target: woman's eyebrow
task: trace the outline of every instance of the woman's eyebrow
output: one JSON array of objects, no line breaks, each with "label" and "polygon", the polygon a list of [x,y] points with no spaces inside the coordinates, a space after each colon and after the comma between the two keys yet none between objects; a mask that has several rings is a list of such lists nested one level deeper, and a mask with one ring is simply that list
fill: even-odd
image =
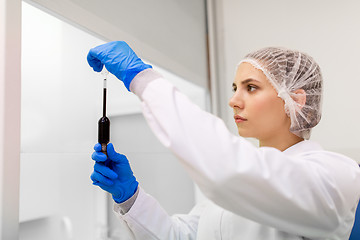
[{"label": "woman's eyebrow", "polygon": [[257,80],[252,78],[249,78],[244,80],[240,83],[243,85],[253,81],[256,82],[260,83],[261,82]]}]

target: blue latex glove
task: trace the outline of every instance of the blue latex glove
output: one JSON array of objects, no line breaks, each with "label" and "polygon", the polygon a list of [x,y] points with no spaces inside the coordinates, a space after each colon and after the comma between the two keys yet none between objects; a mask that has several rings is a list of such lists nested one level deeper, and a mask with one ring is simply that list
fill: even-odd
[{"label": "blue latex glove", "polygon": [[121,203],[133,196],[137,189],[138,183],[135,178],[131,169],[128,161],[125,155],[120,154],[115,151],[112,143],[107,144],[107,156],[101,152],[101,146],[98,142],[94,147],[95,152],[92,155],[92,159],[96,161],[94,166],[94,170],[91,176],[91,180],[93,181],[93,184],[98,186],[104,190],[112,194],[112,196],[115,202]]},{"label": "blue latex glove", "polygon": [[144,63],[135,53],[129,46],[126,42],[120,41],[114,41],[96,47],[91,49],[90,50],[87,56],[87,60],[89,64],[95,71],[99,72],[102,70],[104,65],[109,72],[113,74],[119,79],[124,82],[126,87],[130,92],[130,84],[133,78],[140,72],[148,68],[152,68],[152,66]]}]

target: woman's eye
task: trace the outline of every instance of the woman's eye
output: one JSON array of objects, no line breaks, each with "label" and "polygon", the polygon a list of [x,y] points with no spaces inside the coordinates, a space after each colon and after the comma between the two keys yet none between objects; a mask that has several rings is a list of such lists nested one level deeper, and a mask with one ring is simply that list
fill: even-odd
[{"label": "woman's eye", "polygon": [[248,85],[247,88],[248,91],[251,92],[255,91],[257,88],[256,86],[252,85]]},{"label": "woman's eye", "polygon": [[236,92],[237,88],[234,84],[232,87],[232,92]]}]

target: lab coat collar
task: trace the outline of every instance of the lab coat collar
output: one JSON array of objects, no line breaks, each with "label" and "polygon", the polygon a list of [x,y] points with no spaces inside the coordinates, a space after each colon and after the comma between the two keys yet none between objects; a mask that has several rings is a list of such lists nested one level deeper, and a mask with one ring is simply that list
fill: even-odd
[{"label": "lab coat collar", "polygon": [[323,150],[323,149],[319,143],[309,140],[304,140],[286,149],[284,152],[287,155],[295,155],[301,153],[313,151],[319,151]]}]

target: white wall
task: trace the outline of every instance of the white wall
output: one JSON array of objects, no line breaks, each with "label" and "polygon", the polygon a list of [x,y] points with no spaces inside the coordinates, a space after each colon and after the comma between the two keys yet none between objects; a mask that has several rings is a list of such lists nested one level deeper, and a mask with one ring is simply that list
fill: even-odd
[{"label": "white wall", "polygon": [[[355,0],[339,1],[313,0],[295,1],[284,0],[268,1],[223,0],[219,19],[224,23],[219,31],[223,43],[222,47],[224,54],[225,70],[223,74],[222,93],[227,97],[223,97],[221,105],[227,107],[227,101],[231,95],[231,84],[233,80],[236,65],[246,53],[267,46],[280,46],[297,49],[308,53],[320,64],[324,79],[324,89],[323,116],[319,125],[314,129],[312,139],[320,142],[326,149],[341,152],[360,161],[360,145],[357,137],[360,133],[358,122],[360,116],[358,102],[358,90],[360,86],[359,75],[357,71],[359,63],[360,47],[360,33],[359,29],[360,19],[358,12],[360,8],[360,2]],[[223,116],[229,127],[236,133],[235,126],[233,122],[231,109],[228,107],[228,113]]]},{"label": "white wall", "polygon": [[19,201],[19,188],[20,166],[20,115],[21,93],[20,89],[21,83],[21,10],[21,0],[2,0],[0,3],[0,239],[14,240],[18,239]]},{"label": "white wall", "polygon": [[[92,147],[97,141],[97,123],[102,113],[102,76],[94,71],[87,65],[86,56],[89,49],[104,42],[23,2],[22,69],[22,105],[21,138],[20,228],[20,239],[98,239],[107,229],[104,223],[108,222],[115,239],[120,238],[119,234],[125,234],[122,226],[112,213],[112,200],[108,201],[103,191],[91,184],[90,176],[93,164],[91,159]],[[118,151],[126,154],[130,161],[134,172],[142,187],[149,193],[156,197],[169,214],[188,212],[195,202],[194,185],[175,158],[152,134],[140,112],[140,102],[137,97],[127,91],[113,75],[108,77],[108,113],[111,123],[111,140]],[[206,91],[158,67],[153,66],[164,75],[201,107],[205,108]]]}]

